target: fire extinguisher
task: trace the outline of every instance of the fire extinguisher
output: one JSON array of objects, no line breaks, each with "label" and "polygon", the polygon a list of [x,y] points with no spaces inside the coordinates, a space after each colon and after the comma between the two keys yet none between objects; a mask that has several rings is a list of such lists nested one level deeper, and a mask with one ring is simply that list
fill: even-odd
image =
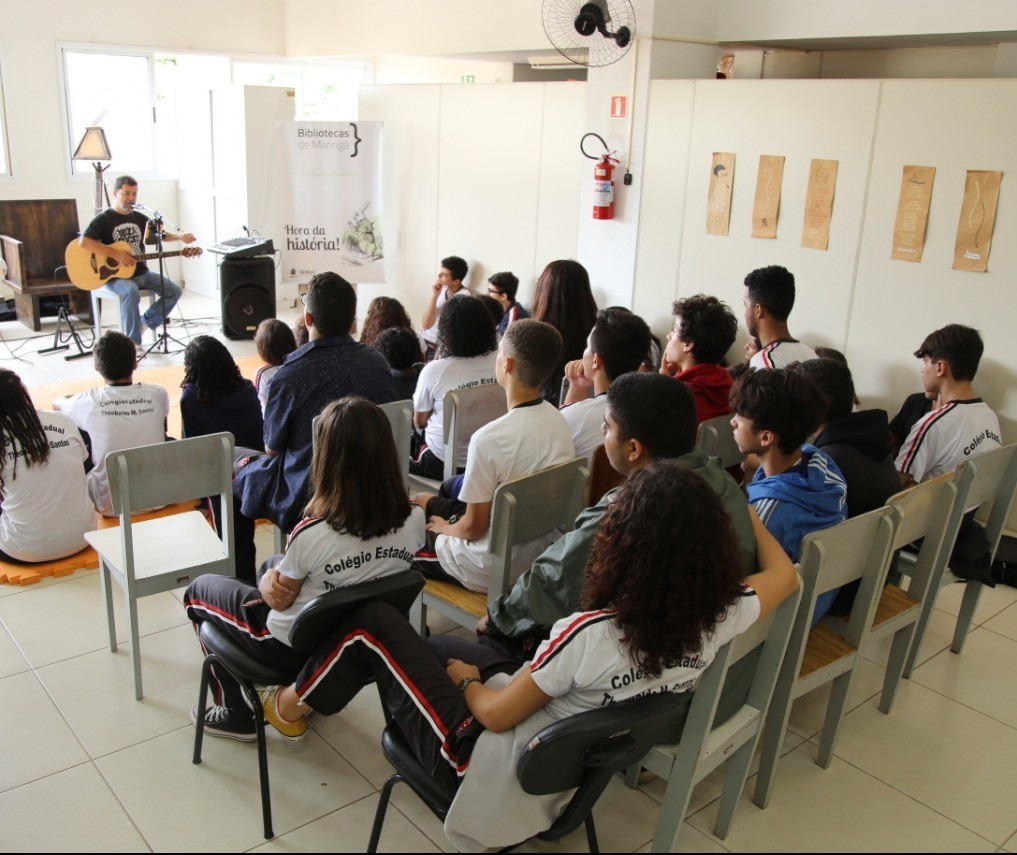
[{"label": "fire extinguisher", "polygon": [[[582,139],[580,145],[581,152],[588,158],[598,160],[594,172],[593,219],[605,220],[614,219],[614,187],[613,174],[615,167],[619,162],[615,156],[615,152],[609,150],[603,138],[594,133],[587,133]],[[584,147],[587,137],[595,137],[605,149],[604,153],[598,157],[587,153]]]}]

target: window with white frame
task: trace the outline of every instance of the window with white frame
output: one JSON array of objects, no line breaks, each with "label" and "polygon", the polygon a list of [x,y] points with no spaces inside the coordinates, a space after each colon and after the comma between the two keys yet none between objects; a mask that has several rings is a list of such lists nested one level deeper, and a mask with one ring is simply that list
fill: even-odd
[{"label": "window with white frame", "polygon": [[367,63],[356,61],[325,63],[262,63],[246,61],[233,61],[233,79],[235,83],[251,85],[282,86],[294,89],[296,93],[295,119],[307,121],[333,121],[356,120],[358,107],[358,86],[369,82],[369,67]]},{"label": "window with white frame", "polygon": [[[152,173],[155,169],[155,116],[153,90],[152,56],[148,53],[65,47],[63,51],[64,75],[70,156],[88,127],[97,126],[103,128],[118,173]],[[70,161],[74,173],[88,173],[93,169],[89,163]]]}]

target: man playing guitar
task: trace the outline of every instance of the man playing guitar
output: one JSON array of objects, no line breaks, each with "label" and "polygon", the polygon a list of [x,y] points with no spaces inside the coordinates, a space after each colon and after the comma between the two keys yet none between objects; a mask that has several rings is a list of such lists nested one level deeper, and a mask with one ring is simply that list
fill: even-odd
[{"label": "man playing guitar", "polygon": [[[150,222],[148,217],[133,208],[137,200],[138,186],[136,179],[128,175],[116,177],[112,205],[93,219],[79,240],[79,245],[87,251],[100,254],[124,265],[135,265],[135,256],[144,255],[143,245]],[[165,315],[170,312],[181,296],[182,289],[168,277],[164,277],[165,295],[163,300],[158,272],[151,270],[139,260],[132,278],[113,278],[106,284],[119,298],[125,334],[140,347],[142,340],[142,321],[156,335]],[[153,291],[161,297],[141,317],[139,307],[141,288]],[[164,232],[163,241],[181,241],[187,245],[197,240],[192,233],[174,234]],[[109,245],[118,241],[125,241],[131,247],[133,254]]]}]

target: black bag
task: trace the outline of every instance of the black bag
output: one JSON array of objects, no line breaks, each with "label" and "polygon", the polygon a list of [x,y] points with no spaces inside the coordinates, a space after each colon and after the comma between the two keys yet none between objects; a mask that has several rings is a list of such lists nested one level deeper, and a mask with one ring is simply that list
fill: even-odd
[{"label": "black bag", "polygon": [[1013,587],[1017,587],[1017,538],[1004,535],[1002,536],[991,567],[991,574],[994,581]]},{"label": "black bag", "polygon": [[966,516],[962,524],[949,561],[949,570],[960,579],[980,582],[990,587],[996,587],[991,573],[992,557],[990,547],[984,528],[970,517]]}]

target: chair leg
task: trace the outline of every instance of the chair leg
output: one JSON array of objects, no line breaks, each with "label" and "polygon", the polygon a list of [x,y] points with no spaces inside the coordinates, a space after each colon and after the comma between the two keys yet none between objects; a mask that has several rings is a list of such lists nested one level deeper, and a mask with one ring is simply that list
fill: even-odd
[{"label": "chair leg", "polygon": [[585,824],[587,835],[589,851],[592,853],[600,853],[595,826],[591,808],[591,812],[586,816]]},{"label": "chair leg", "polygon": [[726,839],[728,834],[747,779],[752,760],[759,737],[758,731],[756,736],[750,739],[738,749],[728,760],[717,817],[714,828],[714,835],[720,839]]},{"label": "chair leg", "polygon": [[832,759],[840,725],[844,717],[847,699],[854,678],[854,667],[853,669],[836,678],[832,684],[816,763],[823,768],[829,768]]},{"label": "chair leg", "polygon": [[667,786],[655,829],[651,848],[652,852],[677,852],[677,841],[685,816],[693,787],[690,770],[679,770],[677,762],[668,775]]},{"label": "chair leg", "polygon": [[197,719],[195,723],[195,737],[192,761],[195,765],[201,763],[201,753],[203,741],[204,729],[203,725],[207,708],[207,694],[212,662],[216,660],[213,655],[208,655],[203,661],[200,678],[199,697],[197,707]]},{"label": "chair leg", "polygon": [[403,780],[400,774],[396,773],[388,778],[381,791],[378,805],[366,853],[376,853],[379,840],[392,790],[395,784]]},{"label": "chair leg", "polygon": [[285,552],[287,536],[285,532],[278,526],[274,525],[273,528],[274,546],[275,554],[281,554]]},{"label": "chair leg", "polygon": [[427,637],[427,610],[423,603],[422,594],[419,594],[410,607],[408,616],[411,624],[422,638]]},{"label": "chair leg", "polygon": [[265,839],[271,839],[274,835],[272,824],[271,805],[267,753],[267,746],[264,717],[259,697],[251,685],[244,681],[237,680],[253,709],[256,729],[258,753],[259,774]]},{"label": "chair leg", "polygon": [[100,563],[99,572],[101,589],[106,606],[107,616],[107,622],[111,652],[117,652],[117,644],[115,618],[113,604],[112,581],[110,572],[102,559],[100,559]]},{"label": "chair leg", "polygon": [[641,772],[641,768],[640,764],[634,764],[623,771],[625,784],[629,789],[637,789],[639,781],[639,776]]},{"label": "chair leg", "polygon": [[887,664],[879,706],[880,711],[886,714],[890,713],[898,690],[912,645],[916,635],[917,623],[913,623],[896,631],[893,639],[891,649]]},{"label": "chair leg", "polygon": [[907,657],[903,674],[904,678],[910,679],[916,663],[917,656],[923,642],[925,633],[933,610],[938,593],[938,589],[927,593],[922,603],[921,612],[918,619],[913,639]]},{"label": "chair leg", "polygon": [[774,780],[782,749],[784,737],[789,719],[792,700],[792,688],[797,675],[790,675],[790,684],[787,684],[783,668],[769,706],[761,738],[760,762],[753,794],[753,801],[759,808],[767,808],[772,794]]},{"label": "chair leg", "polygon": [[137,601],[131,598],[125,589],[125,604],[128,611],[128,618],[130,630],[130,655],[133,674],[136,699],[140,701],[143,697],[143,693],[139,639],[139,632],[137,610]]},{"label": "chair leg", "polygon": [[969,581],[966,584],[951,646],[951,651],[956,654],[961,653],[974,618],[974,613],[981,595],[983,586],[981,582]]}]

